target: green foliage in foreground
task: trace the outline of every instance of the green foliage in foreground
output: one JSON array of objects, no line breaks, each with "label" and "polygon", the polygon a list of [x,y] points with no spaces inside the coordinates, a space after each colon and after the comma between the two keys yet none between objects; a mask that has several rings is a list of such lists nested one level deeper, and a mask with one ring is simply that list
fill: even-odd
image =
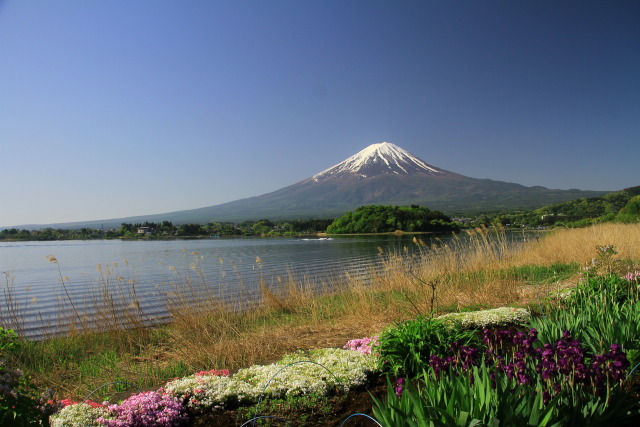
[{"label": "green foliage in foreground", "polygon": [[590,355],[603,353],[612,342],[621,345],[633,366],[640,361],[640,329],[638,325],[640,318],[640,300],[637,283],[611,274],[605,276],[589,277],[581,284],[555,308],[530,321],[530,325],[538,330],[540,342],[550,343],[565,330],[571,331],[572,336],[581,342]]},{"label": "green foliage in foreground", "polygon": [[426,371],[423,375],[423,380],[416,383],[409,382],[399,397],[389,382],[387,399],[383,402],[374,398],[373,412],[376,418],[385,427],[393,427],[474,426],[556,426],[563,425],[557,421],[557,397],[545,407],[542,403],[542,396],[541,392],[527,393],[513,393],[511,382],[504,376],[493,384],[487,367],[483,366],[474,368],[472,378],[469,374],[451,375],[436,381]]},{"label": "green foliage in foreground", "polygon": [[383,401],[374,399],[373,414],[384,427],[485,426],[563,426],[586,425],[617,425],[628,416],[630,403],[624,399],[624,392],[617,386],[605,397],[595,397],[589,393],[572,390],[562,390],[545,404],[541,380],[529,387],[520,387],[505,375],[494,375],[484,363],[468,372],[459,374],[449,373],[437,379],[431,370],[425,370],[421,379],[415,382],[408,382],[404,391],[388,382],[388,397]]},{"label": "green foliage in foreground", "polygon": [[397,375],[401,373],[411,378],[418,376],[428,364],[431,355],[442,355],[448,353],[451,342],[459,342],[465,345],[471,345],[479,343],[479,339],[474,330],[464,330],[457,322],[452,325],[444,321],[423,317],[417,318],[392,325],[381,334],[377,348],[384,369]]},{"label": "green foliage in foreground", "polygon": [[[614,247],[598,247],[598,260],[576,289],[555,301],[555,305],[540,317],[530,319],[527,325],[530,333],[517,332],[504,348],[499,344],[509,331],[493,332],[486,330],[484,344],[476,348],[462,347],[460,343],[444,353],[437,337],[430,356],[424,357],[422,330],[414,325],[421,325],[422,319],[397,325],[381,336],[379,350],[383,358],[389,358],[389,371],[396,374],[406,372],[409,379],[393,384],[389,381],[387,399],[374,401],[373,413],[383,426],[496,426],[511,425],[536,426],[619,425],[639,415],[638,407],[629,393],[628,378],[630,371],[640,360],[640,301],[639,272],[628,273],[623,278],[616,269],[624,265],[613,259]],[[420,367],[422,375],[419,379],[412,375]]]},{"label": "green foliage in foreground", "polygon": [[48,425],[47,419],[48,415],[46,406],[43,402],[44,397],[38,396],[36,389],[31,383],[30,379],[19,369],[14,368],[8,364],[10,353],[18,348],[17,337],[13,330],[0,328],[0,426],[19,426]]},{"label": "green foliage in foreground", "polygon": [[349,212],[334,221],[327,229],[328,234],[378,233],[393,232],[397,230],[408,232],[441,232],[457,230],[458,226],[451,222],[450,218],[438,211],[433,211],[421,206],[390,206],[368,205],[357,208],[354,212]]},{"label": "green foliage in foreground", "polygon": [[631,273],[633,265],[614,258],[617,253],[613,245],[596,247],[596,256],[591,267],[586,270],[581,282],[569,293],[559,300],[555,306],[551,306],[543,316],[531,319],[530,326],[538,330],[540,342],[550,343],[564,331],[569,331],[573,337],[582,342],[589,354],[599,354],[606,350],[608,345],[613,343],[621,345],[632,364],[640,363],[640,329],[638,325],[640,318],[640,292],[637,273]]}]

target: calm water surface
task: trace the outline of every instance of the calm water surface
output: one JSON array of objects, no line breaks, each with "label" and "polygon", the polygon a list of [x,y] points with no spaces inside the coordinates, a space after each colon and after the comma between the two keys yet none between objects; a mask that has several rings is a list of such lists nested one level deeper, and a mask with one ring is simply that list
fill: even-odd
[{"label": "calm water surface", "polygon": [[[332,278],[344,277],[345,272],[354,277],[363,277],[380,264],[379,248],[390,251],[414,247],[409,236],[355,236],[330,239],[264,238],[230,238],[158,241],[122,241],[118,240],[33,242],[0,242],[0,271],[4,273],[0,303],[0,318],[6,326],[13,326],[26,336],[37,337],[51,329],[64,329],[64,317],[77,313],[91,320],[97,299],[105,300],[107,295],[120,310],[138,301],[148,320],[152,322],[168,320],[167,301],[178,295],[185,295],[187,289],[223,291],[227,300],[255,298],[258,284],[261,280],[272,288],[279,286],[291,275],[299,279],[309,279],[308,283],[329,283]],[[52,255],[58,262],[49,261]],[[198,295],[193,292],[192,297],[197,300]]]}]

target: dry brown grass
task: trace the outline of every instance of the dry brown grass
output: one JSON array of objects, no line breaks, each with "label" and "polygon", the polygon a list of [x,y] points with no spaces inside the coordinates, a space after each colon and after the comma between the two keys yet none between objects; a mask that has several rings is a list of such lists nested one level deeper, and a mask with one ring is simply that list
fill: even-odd
[{"label": "dry brown grass", "polygon": [[547,233],[537,241],[525,246],[521,252],[508,261],[510,265],[525,265],[529,264],[548,265],[560,262],[565,263],[576,262],[587,265],[594,256],[596,246],[614,245],[619,258],[636,260],[640,259],[640,223],[628,224],[607,223],[595,225],[587,228],[557,230]]},{"label": "dry brown grass", "polygon": [[[291,273],[277,284],[262,282],[260,288],[261,304],[250,311],[238,310],[244,303],[237,297],[235,307],[223,302],[223,295],[210,295],[200,299],[200,306],[195,308],[191,297],[175,304],[171,312],[175,321],[169,328],[171,338],[170,355],[195,369],[210,367],[223,367],[234,369],[253,364],[270,362],[295,349],[342,345],[347,339],[379,333],[386,324],[424,314],[437,313],[462,307],[475,306],[493,307],[521,302],[530,297],[515,280],[503,275],[504,269],[511,266],[578,262],[584,265],[594,256],[596,245],[615,244],[622,257],[640,259],[640,225],[599,225],[588,229],[561,230],[546,234],[523,245],[511,245],[504,230],[474,229],[462,236],[428,247],[417,238],[414,243],[422,249],[416,254],[410,255],[408,250],[397,253],[381,253],[385,268],[358,279],[347,276],[339,283],[313,283],[296,281]],[[184,293],[192,296],[206,291],[192,289]]]},{"label": "dry brown grass", "polygon": [[[395,292],[401,294],[411,307],[411,313],[406,313],[406,305],[398,304],[395,310],[386,310],[391,313],[391,320],[418,314],[426,315],[465,306],[476,305],[494,306],[518,302],[517,284],[512,280],[503,278],[499,271],[504,265],[504,261],[521,250],[519,245],[510,244],[504,229],[479,229],[469,230],[462,236],[458,236],[430,247],[425,246],[417,239],[416,244],[421,245],[422,250],[417,255],[393,254],[387,257],[384,272],[377,277],[374,287],[383,292]],[[365,294],[370,290],[366,288]]]},{"label": "dry brown grass", "polygon": [[285,353],[300,348],[342,345],[349,339],[378,333],[389,323],[423,314],[442,311],[443,307],[457,307],[481,304],[488,306],[496,306],[515,302],[519,297],[516,284],[497,275],[477,274],[498,268],[502,260],[518,248],[507,242],[505,230],[476,229],[463,236],[429,247],[416,238],[413,243],[421,249],[416,253],[406,250],[395,253],[381,253],[384,267],[380,270],[372,270],[366,277],[354,278],[345,275],[342,282],[315,284],[295,281],[291,273],[283,283],[269,284],[263,281],[260,285],[261,304],[253,310],[239,311],[221,303],[220,296],[212,295],[195,310],[190,299],[173,307],[172,314],[175,320],[170,327],[174,356],[195,368],[210,366],[235,368],[276,359]]},{"label": "dry brown grass", "polygon": [[[615,245],[619,258],[640,260],[640,224],[605,224],[582,229],[560,230],[539,234],[525,244],[510,244],[506,231],[499,229],[476,229],[432,246],[425,245],[417,238],[414,243],[420,251],[401,250],[396,253],[381,253],[384,268],[370,271],[365,279],[346,276],[329,284],[294,279],[293,273],[269,283],[262,281],[260,288],[261,302],[256,305],[251,294],[240,282],[227,289],[212,291],[197,273],[176,286],[169,305],[174,322],[162,327],[163,340],[152,342],[143,334],[126,345],[144,347],[143,356],[123,357],[120,369],[129,373],[131,379],[147,366],[183,366],[188,372],[216,368],[236,369],[251,365],[271,362],[296,349],[340,346],[350,339],[377,334],[388,324],[421,314],[440,313],[466,307],[494,307],[525,302],[530,297],[549,290],[538,286],[525,286],[504,272],[511,267],[576,262],[585,266],[595,255],[596,246]],[[106,313],[103,322],[118,327],[113,314]],[[100,301],[97,308],[111,306]],[[63,367],[59,367],[59,375],[65,376]],[[150,380],[160,381],[159,375]],[[547,287],[564,285],[557,283]]]}]

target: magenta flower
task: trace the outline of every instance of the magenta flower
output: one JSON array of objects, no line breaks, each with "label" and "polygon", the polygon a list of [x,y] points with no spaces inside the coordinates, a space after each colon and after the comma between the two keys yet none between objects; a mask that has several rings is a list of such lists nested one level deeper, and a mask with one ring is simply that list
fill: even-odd
[{"label": "magenta flower", "polygon": [[482,354],[476,349],[454,343],[451,347],[451,355],[443,358],[432,354],[429,363],[435,379],[439,380],[443,374],[452,373],[457,375],[464,372],[469,374],[472,366],[478,366],[482,359],[491,370],[490,374],[491,384],[495,388],[498,376],[505,376],[521,387],[535,385],[538,377],[544,381],[543,400],[547,402],[564,388],[571,387],[589,388],[596,395],[604,395],[612,383],[623,381],[630,364],[620,345],[613,343],[607,353],[593,356],[590,363],[586,363],[586,357],[579,341],[572,338],[570,331],[563,331],[561,338],[552,344],[545,344],[541,347],[534,348],[534,344],[537,340],[537,330],[531,329],[528,333],[517,331],[496,331],[484,330],[484,342],[487,350]]},{"label": "magenta flower", "polygon": [[396,386],[394,390],[395,390],[395,394],[397,397],[401,397],[403,393],[404,389],[405,382],[404,378],[398,378],[396,382]]},{"label": "magenta flower", "polygon": [[101,417],[97,421],[104,425],[111,427],[171,427],[180,425],[188,419],[186,412],[186,408],[175,398],[166,394],[161,394],[157,392],[145,392],[131,396],[119,405],[112,405],[108,408],[114,415],[114,419],[105,419]]}]

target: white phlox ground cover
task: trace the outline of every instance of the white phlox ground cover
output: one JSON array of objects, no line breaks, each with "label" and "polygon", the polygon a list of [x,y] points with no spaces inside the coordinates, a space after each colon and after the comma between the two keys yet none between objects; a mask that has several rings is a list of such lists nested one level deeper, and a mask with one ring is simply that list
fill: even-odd
[{"label": "white phlox ground cover", "polygon": [[172,381],[166,384],[165,391],[179,398],[187,400],[187,406],[197,409],[212,408],[220,409],[231,403],[245,403],[256,402],[262,397],[281,397],[286,395],[327,394],[333,390],[344,392],[366,383],[367,377],[378,370],[378,364],[375,356],[342,349],[327,348],[310,351],[307,355],[302,352],[288,355],[279,361],[269,365],[256,365],[240,370],[232,377],[208,376],[198,376],[194,375]]},{"label": "white phlox ground cover", "polygon": [[520,308],[503,307],[493,309],[460,313],[450,313],[437,317],[437,319],[459,323],[465,327],[478,327],[482,328],[490,326],[503,326],[517,324],[524,324],[528,322],[531,316],[528,310]]},{"label": "white phlox ground cover", "polygon": [[84,427],[97,426],[103,425],[96,420],[101,417],[107,417],[111,414],[106,408],[94,407],[86,403],[76,403],[63,408],[55,415],[51,417],[50,423],[51,427],[69,427],[82,426]]}]

